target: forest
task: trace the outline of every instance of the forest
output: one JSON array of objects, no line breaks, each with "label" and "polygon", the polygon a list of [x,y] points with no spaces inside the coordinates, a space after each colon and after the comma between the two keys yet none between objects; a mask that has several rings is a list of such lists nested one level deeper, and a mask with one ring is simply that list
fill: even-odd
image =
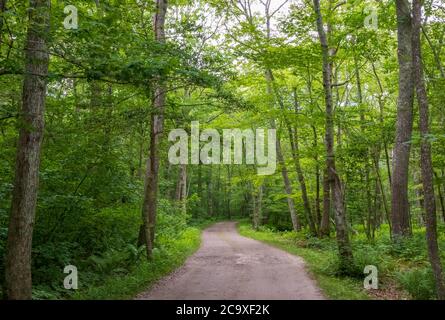
[{"label": "forest", "polygon": [[[210,240],[222,241],[234,251],[225,257],[230,264],[274,268],[274,263],[260,263],[268,253],[247,246],[264,243],[304,259],[306,272],[295,267],[296,276],[308,273],[313,281],[314,293],[301,298],[410,300],[445,299],[445,70],[445,1],[437,0],[0,0],[0,297],[10,300],[49,299],[132,299],[197,255],[218,255],[218,250],[205,251]],[[255,255],[253,260],[241,259],[239,253]],[[365,277],[370,272],[376,276],[367,286]]]}]

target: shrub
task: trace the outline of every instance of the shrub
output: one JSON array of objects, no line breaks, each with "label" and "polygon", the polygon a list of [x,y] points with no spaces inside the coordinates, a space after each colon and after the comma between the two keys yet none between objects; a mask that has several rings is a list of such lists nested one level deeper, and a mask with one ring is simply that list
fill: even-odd
[{"label": "shrub", "polygon": [[406,291],[410,293],[413,298],[419,300],[425,300],[432,299],[436,296],[435,283],[431,268],[429,267],[425,267],[420,269],[415,269],[403,272],[396,273],[398,280]]},{"label": "shrub", "polygon": [[[104,208],[100,210],[92,210],[70,211],[66,213],[65,219],[61,220],[56,230],[50,238],[45,232],[37,232],[33,246],[33,272],[34,288],[33,297],[37,299],[50,299],[64,297],[71,293],[65,291],[62,284],[65,275],[63,271],[64,266],[71,264],[77,266],[83,286],[91,287],[99,284],[111,277],[127,275],[139,265],[145,252],[144,247],[137,247],[137,241],[141,219],[141,205],[127,204],[114,207]],[[187,222],[188,216],[173,203],[167,200],[160,200],[158,206],[155,248],[153,252],[153,256],[173,254],[171,249],[177,246],[176,240],[182,239],[182,235],[187,228]],[[41,219],[38,229],[42,230],[48,227],[47,220]],[[0,239],[4,238],[2,229],[0,227]],[[2,253],[2,246],[0,246],[0,253]]]},{"label": "shrub", "polygon": [[408,260],[413,261],[423,261],[427,259],[426,244],[425,235],[420,233],[415,233],[412,237],[400,240],[396,243],[392,244],[390,253],[395,256]]}]

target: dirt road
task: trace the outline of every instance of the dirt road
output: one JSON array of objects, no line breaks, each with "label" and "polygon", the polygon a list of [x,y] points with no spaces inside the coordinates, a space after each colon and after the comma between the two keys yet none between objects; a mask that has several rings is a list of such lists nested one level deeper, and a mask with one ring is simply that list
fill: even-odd
[{"label": "dirt road", "polygon": [[203,232],[201,248],[187,260],[185,264],[175,272],[155,284],[151,290],[142,293],[135,299],[164,299],[181,300],[222,299],[324,299],[323,295],[305,270],[304,261],[300,258],[257,241],[239,235],[234,222],[222,222],[214,225]]}]

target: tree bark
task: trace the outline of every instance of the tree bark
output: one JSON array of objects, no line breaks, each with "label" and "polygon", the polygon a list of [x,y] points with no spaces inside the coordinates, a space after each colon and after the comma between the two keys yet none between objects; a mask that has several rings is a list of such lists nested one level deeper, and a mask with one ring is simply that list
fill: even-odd
[{"label": "tree bark", "polygon": [[412,41],[413,61],[414,77],[417,99],[419,107],[419,125],[421,137],[421,168],[424,198],[424,207],[426,218],[426,235],[429,258],[432,268],[436,285],[436,291],[438,299],[445,300],[445,286],[443,280],[439,249],[437,239],[437,232],[436,209],[433,180],[433,172],[431,150],[430,142],[428,141],[429,129],[429,107],[427,93],[423,73],[423,67],[420,36],[421,20],[422,0],[413,0],[413,16]]},{"label": "tree bark", "polygon": [[31,261],[32,237],[35,215],[39,178],[38,180],[40,162],[41,144],[43,139],[44,121],[44,113],[46,96],[47,78],[49,59],[46,36],[49,28],[49,0],[31,0],[30,5],[28,30],[25,48],[26,70],[24,78],[22,98],[22,107],[20,116],[22,125],[19,134],[19,140],[17,150],[15,177],[7,241],[5,271],[6,295],[8,299],[31,299],[32,292]]},{"label": "tree bark", "polygon": [[[370,173],[369,157],[370,153],[368,147],[366,147],[364,160],[364,169],[365,191],[367,212],[367,216],[366,233],[369,239],[373,236],[371,231],[374,227],[371,196]],[[363,100],[361,81],[360,72],[358,64],[358,60],[356,56],[354,56],[354,62],[357,91],[357,98],[359,106],[360,120],[360,127],[363,137],[366,137],[366,123]]]},{"label": "tree bark", "polygon": [[[445,210],[444,197],[442,192],[441,185],[440,183],[437,184],[438,196],[440,204],[441,212],[443,221],[445,222]],[[438,176],[436,172],[433,172],[437,180],[438,178]]]},{"label": "tree bark", "polygon": [[257,194],[254,193],[253,197],[252,197],[254,213],[253,216],[253,226],[254,230],[258,230],[261,223],[262,217],[262,202],[263,190],[263,186],[262,184],[258,187]]},{"label": "tree bark", "polygon": [[322,221],[320,203],[320,169],[317,150],[318,148],[318,138],[316,128],[314,125],[311,125],[311,129],[312,127],[314,141],[313,141],[315,168],[315,181],[316,189],[315,206],[315,210],[316,224],[320,235],[321,221]]},{"label": "tree bark", "polygon": [[396,0],[398,49],[399,75],[399,92],[397,104],[397,113],[396,134],[393,155],[393,169],[391,189],[392,196],[391,203],[392,237],[394,240],[411,235],[408,193],[408,179],[410,148],[410,142],[413,124],[413,97],[414,91],[411,38],[412,36],[411,15],[410,4],[408,0]]},{"label": "tree bark", "polygon": [[205,200],[203,194],[203,182],[202,169],[202,165],[200,161],[199,161],[197,169],[198,170],[197,187],[197,194],[199,198],[201,208],[204,209],[206,206]]},{"label": "tree bark", "polygon": [[1,50],[3,39],[3,28],[4,20],[3,13],[5,12],[6,8],[6,6],[7,0],[0,0],[0,48]]},{"label": "tree bark", "polygon": [[[316,190],[315,209],[316,213],[315,215],[316,219],[316,223],[318,231],[318,235],[321,237],[325,236],[329,236],[329,209],[328,212],[327,221],[323,222],[324,216],[322,217],[321,211],[320,186],[320,176],[321,178],[318,150],[318,138],[316,126],[313,124],[311,124],[313,135],[313,152],[315,164],[315,180]],[[311,107],[314,103],[312,92],[312,78],[309,70],[308,71],[307,88],[309,95],[310,103]]]},{"label": "tree bark", "polygon": [[181,209],[184,214],[186,213],[186,209],[187,187],[187,165],[183,164],[181,164],[179,170],[179,174],[175,195],[175,199],[178,203],[180,205]]},{"label": "tree bark", "polygon": [[332,71],[332,65],[330,61],[330,57],[327,37],[324,29],[323,22],[319,0],[313,0],[315,13],[317,18],[317,27],[322,53],[323,66],[322,66],[324,94],[325,96],[326,118],[326,131],[325,135],[326,153],[326,161],[327,175],[331,192],[333,196],[333,201],[332,201],[336,226],[336,234],[340,260],[340,267],[345,270],[351,267],[353,261],[352,250],[349,240],[344,204],[342,183],[336,171],[334,144],[334,119],[332,93],[332,81],[331,77]]},{"label": "tree bark", "polygon": [[387,171],[389,183],[391,186],[392,180],[391,169],[388,149],[388,145],[386,137],[386,133],[383,131],[384,125],[384,90],[374,64],[375,63],[371,62],[372,69],[375,77],[377,81],[379,87],[380,93],[378,100],[379,110],[379,122],[381,126],[382,130],[382,133],[381,138],[383,142],[384,151],[385,155],[385,160]]},{"label": "tree bark", "polygon": [[231,190],[232,188],[231,183],[232,185],[231,178],[231,169],[229,164],[227,167],[227,175],[228,179],[227,190],[227,199],[226,197],[227,213],[228,218],[230,221],[232,217],[231,206]]},{"label": "tree bark", "polygon": [[[284,121],[287,127],[292,156],[297,174],[297,176],[301,191],[304,210],[311,234],[315,236],[317,232],[312,214],[309,200],[307,194],[307,189],[303,173],[300,162],[300,158],[298,130],[297,124],[291,125],[285,117]],[[283,112],[285,111],[285,106],[275,85],[275,80],[272,71],[270,71],[270,82],[273,87],[276,98]],[[295,117],[298,113],[298,99],[296,93],[296,89],[294,89],[294,107]],[[284,158],[283,161],[284,164]]]},{"label": "tree bark", "polygon": [[207,212],[209,216],[213,216],[214,214],[214,209],[213,211],[214,206],[213,187],[212,181],[213,179],[213,172],[212,167],[211,165],[208,171],[207,184],[207,191],[206,189],[207,195]]},{"label": "tree bark", "polygon": [[325,168],[323,175],[323,211],[319,232],[320,237],[329,237],[330,233],[330,220],[331,200],[330,185],[327,171]]},{"label": "tree bark", "polygon": [[[151,258],[154,243],[155,233],[157,201],[159,166],[159,151],[161,135],[163,130],[164,114],[166,95],[166,87],[163,79],[159,75],[154,83],[153,98],[153,110],[151,114],[150,143],[149,156],[147,161],[144,198],[142,212],[146,250],[147,254],[147,258]],[[154,28],[155,40],[160,43],[165,43],[165,18],[167,10],[167,0],[156,0],[156,12],[154,16]]]},{"label": "tree bark", "polygon": [[374,164],[374,168],[381,195],[386,218],[388,222],[390,230],[392,230],[391,218],[390,216],[386,198],[385,191],[383,185],[382,179],[381,179],[379,167],[377,157],[374,157],[373,160]]}]

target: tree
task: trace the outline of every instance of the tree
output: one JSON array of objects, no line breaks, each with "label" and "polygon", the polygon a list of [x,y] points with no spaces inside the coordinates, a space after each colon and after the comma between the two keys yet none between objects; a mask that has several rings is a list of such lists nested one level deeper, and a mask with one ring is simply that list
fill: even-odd
[{"label": "tree", "polygon": [[433,168],[432,163],[431,148],[429,140],[429,106],[428,99],[424,77],[420,34],[422,13],[422,0],[413,0],[412,38],[413,69],[414,71],[413,77],[416,90],[416,94],[419,108],[419,125],[421,137],[421,151],[420,155],[421,161],[421,169],[424,200],[424,207],[426,218],[426,232],[428,253],[435,280],[437,296],[440,300],[445,300],[445,286],[443,281],[442,268],[439,249],[437,239],[437,234],[436,207],[433,180]]},{"label": "tree", "polygon": [[0,0],[0,49],[3,41],[3,24],[4,18],[3,20],[3,15],[6,9],[6,6],[7,0]]},{"label": "tree", "polygon": [[399,71],[399,82],[397,108],[397,114],[396,133],[393,154],[393,169],[391,187],[391,195],[392,193],[391,203],[392,236],[394,240],[411,235],[408,193],[408,177],[410,150],[411,146],[410,141],[412,133],[413,117],[414,81],[413,77],[412,54],[412,29],[410,4],[408,0],[396,0],[397,22],[398,55]]},{"label": "tree", "polygon": [[[152,101],[153,105],[153,110],[151,114],[150,143],[147,162],[145,182],[145,188],[142,212],[145,244],[146,246],[147,258],[151,258],[154,243],[155,235],[157,201],[159,166],[159,149],[164,123],[164,114],[166,95],[166,91],[165,80],[158,76],[154,84]],[[156,0],[156,12],[154,16],[154,28],[155,40],[161,43],[165,43],[165,20],[167,9],[167,0]]]},{"label": "tree", "polygon": [[[279,134],[276,139],[276,149],[277,161],[280,166],[283,179],[289,211],[292,223],[293,228],[296,232],[301,230],[301,225],[296,212],[294,199],[292,198],[293,190],[289,177],[288,172],[283,153],[280,139],[282,138]],[[267,69],[265,74],[267,86],[267,93],[271,102],[271,109],[273,109],[275,104],[275,98],[272,87],[274,79],[272,71],[269,69]],[[272,129],[276,129],[275,119],[270,119],[270,125]]]},{"label": "tree", "polygon": [[[309,199],[304,175],[303,171],[301,167],[299,142],[300,138],[298,131],[298,123],[295,121],[294,127],[289,129],[289,135],[291,140],[291,144],[292,154],[294,161],[300,186],[301,193],[304,208],[311,233],[315,236],[317,235],[317,229],[316,229]],[[296,88],[293,88],[294,106],[295,116],[298,117],[299,107],[297,92]]]},{"label": "tree", "polygon": [[15,178],[9,223],[5,272],[6,294],[8,299],[30,299],[32,292],[31,265],[31,257],[32,239],[36,208],[39,177],[40,156],[44,125],[44,116],[49,58],[46,38],[49,26],[49,0],[31,0],[29,13],[28,30],[25,48],[26,65],[22,93],[22,107],[20,115],[21,125],[17,150]]},{"label": "tree", "polygon": [[334,119],[332,95],[332,67],[330,59],[328,40],[324,28],[320,4],[320,0],[314,0],[314,8],[317,21],[317,27],[322,53],[322,58],[323,64],[322,68],[323,76],[323,85],[325,98],[326,116],[325,140],[326,148],[326,167],[330,188],[333,198],[333,207],[336,225],[336,234],[339,251],[341,268],[350,268],[353,259],[351,246],[349,240],[347,223],[345,214],[343,193],[341,180],[336,170],[334,144]]}]

